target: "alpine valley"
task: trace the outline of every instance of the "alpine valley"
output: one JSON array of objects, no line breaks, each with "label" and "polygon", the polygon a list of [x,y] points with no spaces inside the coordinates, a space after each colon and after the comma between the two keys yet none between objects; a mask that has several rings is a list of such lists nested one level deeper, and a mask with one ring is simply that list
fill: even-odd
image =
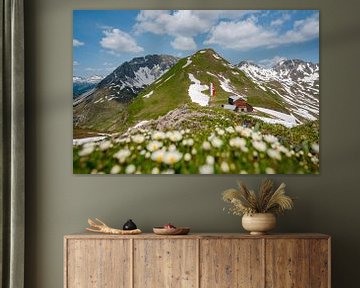
[{"label": "alpine valley", "polygon": [[212,49],[203,49],[190,56],[181,59],[168,55],[150,55],[136,58],[124,63],[100,81],[83,89],[74,89],[79,81],[74,81],[73,109],[74,153],[74,173],[179,173],[183,174],[208,173],[284,173],[319,173],[319,65],[301,60],[283,60],[270,67],[262,67],[246,60],[233,65]]}]

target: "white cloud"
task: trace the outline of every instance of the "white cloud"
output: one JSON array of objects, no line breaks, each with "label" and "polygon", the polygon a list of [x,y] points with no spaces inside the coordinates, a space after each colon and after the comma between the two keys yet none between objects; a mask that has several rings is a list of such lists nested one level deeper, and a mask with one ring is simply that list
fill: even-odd
[{"label": "white cloud", "polygon": [[318,14],[316,14],[312,16],[302,20],[295,21],[294,24],[293,29],[286,32],[282,40],[283,43],[299,43],[317,38],[319,35],[319,19]]},{"label": "white cloud", "polygon": [[131,37],[128,33],[124,32],[119,29],[110,29],[112,30],[107,30],[103,31],[103,32],[105,36],[101,39],[100,43],[102,47],[107,49],[111,52],[115,54],[124,53],[122,52],[129,53],[138,53],[144,51],[144,49],[140,46],[138,46],[134,38]]},{"label": "white cloud", "polygon": [[208,44],[217,44],[225,48],[228,48],[242,50],[246,50],[258,47],[267,46],[275,40],[278,35],[273,31],[265,29],[259,25],[252,19],[248,19],[243,21],[220,22],[217,26],[214,27],[210,33],[210,37],[203,43]]},{"label": "white cloud", "polygon": [[73,61],[73,66],[77,66],[81,64],[77,61]]},{"label": "white cloud", "polygon": [[208,31],[211,27],[211,22],[205,19],[202,19],[189,10],[181,10],[173,12],[164,10],[162,11],[142,10],[137,17],[137,23],[135,26],[135,30],[137,33],[150,32],[155,34],[162,35],[167,34],[173,36],[183,36],[190,37]]},{"label": "white cloud", "polygon": [[193,38],[191,37],[177,36],[171,43],[171,45],[174,49],[186,51],[189,50],[195,50],[197,46]]},{"label": "white cloud", "polygon": [[221,22],[211,30],[209,37],[204,43],[207,44],[217,44],[224,48],[227,48],[241,50],[247,50],[260,47],[264,48],[273,48],[282,45],[300,43],[318,38],[319,34],[319,19],[317,13],[312,16],[302,20],[295,21],[292,29],[285,32],[280,32],[276,25],[267,27],[260,24],[252,17],[246,20],[238,21]]},{"label": "white cloud", "polygon": [[291,19],[291,16],[288,14],[283,14],[282,16],[272,21],[271,20],[270,26],[280,26],[282,25],[287,21]]},{"label": "white cloud", "polygon": [[[242,11],[228,10],[220,11],[222,10],[179,10],[174,12],[167,10],[142,10],[137,17],[137,22],[134,27],[134,31],[138,34],[148,32],[160,35],[168,35],[174,37],[174,40],[170,43],[176,50],[189,50],[197,48],[193,37],[204,33],[208,33],[211,29],[219,20],[224,18],[229,19],[239,19],[245,15],[254,12],[249,10]],[[180,45],[184,43],[184,47]]]},{"label": "white cloud", "polygon": [[76,39],[73,39],[73,47],[77,47],[82,46],[86,43],[80,41]]},{"label": "white cloud", "polygon": [[276,56],[272,57],[274,58],[264,59],[263,59],[257,62],[257,64],[264,67],[269,68],[273,66],[281,61],[287,60],[287,58],[286,57]]}]

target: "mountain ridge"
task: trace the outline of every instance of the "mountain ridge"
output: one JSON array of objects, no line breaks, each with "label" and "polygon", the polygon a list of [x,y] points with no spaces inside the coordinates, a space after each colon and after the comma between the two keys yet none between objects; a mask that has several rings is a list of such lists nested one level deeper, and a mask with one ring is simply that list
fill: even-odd
[{"label": "mountain ridge", "polygon": [[[180,59],[167,55],[155,55],[162,65],[154,63],[154,55],[149,55],[142,57],[137,57],[121,65],[99,83],[96,89],[78,102],[74,104],[74,126],[99,131],[123,131],[136,124],[163,116],[172,110],[185,104],[194,102],[202,106],[220,107],[228,102],[228,96],[236,95],[242,98],[255,107],[255,112],[250,116],[272,124],[282,124],[289,127],[318,119],[318,81],[319,65],[300,60],[282,60],[271,68],[265,68],[255,64],[244,61],[235,66],[222,57],[212,48],[200,50],[191,55]],[[216,88],[215,97],[210,96],[210,83]],[[121,97],[114,97],[114,91],[127,92]],[[301,109],[301,105],[305,105],[305,109]],[[161,73],[156,72],[160,67]],[[89,114],[95,119],[90,119]]]}]

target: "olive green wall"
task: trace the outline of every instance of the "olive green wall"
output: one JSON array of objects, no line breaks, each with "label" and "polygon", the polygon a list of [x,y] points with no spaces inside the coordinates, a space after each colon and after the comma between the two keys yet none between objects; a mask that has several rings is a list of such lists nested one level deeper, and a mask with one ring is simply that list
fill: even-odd
[{"label": "olive green wall", "polygon": [[323,232],[333,236],[333,287],[359,287],[360,232],[359,213],[360,194],[359,183],[360,141],[359,130],[360,84],[359,77],[360,27],[359,14],[355,6],[358,1],[313,0],[261,1],[207,0],[203,4],[188,0],[182,1],[139,0],[135,1],[105,0],[26,0],[25,6],[27,111],[26,118],[26,192],[27,196],[26,221],[26,287],[41,288],[60,288],[63,284],[63,234],[83,231],[88,216],[98,217],[115,226],[119,226],[130,217],[146,232],[153,226],[168,222],[178,225],[190,225],[195,232],[234,232],[241,231],[239,218],[223,212],[223,204],[219,197],[221,191],[234,185],[239,177],[253,187],[260,181],[261,176],[77,176],[72,174],[72,9],[132,9],[136,8],[159,9],[169,8],[180,9],[321,9],[321,15],[321,174],[316,176],[292,176],[280,175],[272,177],[278,184],[282,181],[286,182],[290,194],[297,195],[296,209],[280,219],[278,232]]}]

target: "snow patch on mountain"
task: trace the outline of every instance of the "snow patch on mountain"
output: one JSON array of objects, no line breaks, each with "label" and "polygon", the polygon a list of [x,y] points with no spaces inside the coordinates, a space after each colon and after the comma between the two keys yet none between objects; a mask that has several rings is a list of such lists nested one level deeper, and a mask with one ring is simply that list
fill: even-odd
[{"label": "snow patch on mountain", "polygon": [[154,92],[155,91],[150,91],[150,92],[143,96],[143,98],[149,98]]},{"label": "snow patch on mountain", "polygon": [[189,77],[189,78],[192,83],[189,87],[188,92],[192,102],[196,103],[202,106],[206,106],[209,104],[209,100],[210,100],[209,96],[201,92],[209,89],[209,85],[201,85],[201,82],[192,75],[194,74],[188,73]]},{"label": "snow patch on mountain", "polygon": [[221,75],[219,75],[218,78],[220,83],[220,87],[226,92],[231,93],[235,95],[239,96],[243,98],[245,98],[245,96],[243,95],[239,95],[233,87],[232,87],[230,79],[228,79]]},{"label": "snow patch on mountain", "polygon": [[215,59],[220,60],[221,60],[221,57],[214,53],[212,54]]},{"label": "snow patch on mountain", "polygon": [[[259,107],[254,107],[254,109],[261,112],[269,115],[273,117],[271,118],[269,118],[258,116],[254,116],[260,119],[261,117],[263,121],[270,123],[271,121],[273,122],[274,121],[287,127],[291,127],[296,126],[298,121],[297,118],[292,115],[284,114],[286,113],[279,112],[271,109]],[[263,119],[267,118],[264,120]]]},{"label": "snow patch on mountain", "polygon": [[190,57],[188,57],[187,60],[186,64],[182,66],[182,68],[186,68],[188,66],[192,63],[192,61]]},{"label": "snow patch on mountain", "polygon": [[283,60],[270,68],[265,68],[249,62],[243,62],[239,63],[238,68],[242,71],[262,90],[271,92],[282,98],[283,101],[287,104],[287,108],[295,115],[296,119],[300,122],[303,120],[316,120],[319,116],[319,66],[320,65],[300,60]]}]

